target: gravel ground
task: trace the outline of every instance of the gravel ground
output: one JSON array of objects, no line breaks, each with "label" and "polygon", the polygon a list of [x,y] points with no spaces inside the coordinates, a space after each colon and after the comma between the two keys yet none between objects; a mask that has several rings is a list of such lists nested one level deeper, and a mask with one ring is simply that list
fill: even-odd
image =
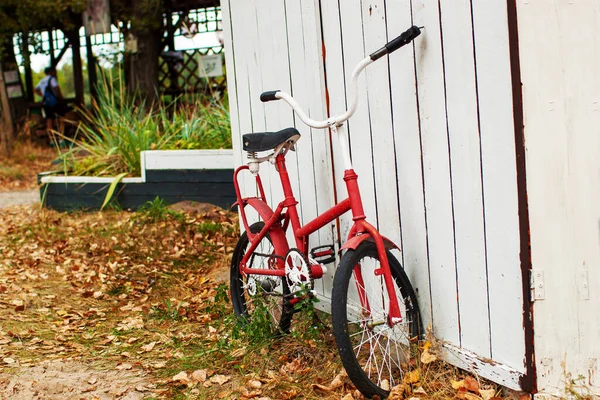
[{"label": "gravel ground", "polygon": [[29,204],[36,203],[40,201],[39,189],[35,189],[33,190],[22,191],[6,192],[0,192],[0,209],[5,208],[12,205]]}]

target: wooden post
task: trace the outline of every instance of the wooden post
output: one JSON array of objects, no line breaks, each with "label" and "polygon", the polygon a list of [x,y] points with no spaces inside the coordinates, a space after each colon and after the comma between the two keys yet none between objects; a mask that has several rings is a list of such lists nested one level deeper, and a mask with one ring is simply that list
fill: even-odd
[{"label": "wooden post", "polygon": [[6,89],[2,67],[0,65],[0,98],[2,113],[2,122],[0,125],[0,139],[4,152],[9,156],[12,149],[12,141],[14,136],[13,131],[13,124],[11,107]]},{"label": "wooden post", "polygon": [[93,54],[93,50],[90,36],[86,34],[86,48],[87,60],[88,76],[88,80],[90,95],[92,99],[97,99],[97,81],[96,60]]},{"label": "wooden post", "polygon": [[75,86],[75,99],[76,105],[81,106],[84,104],[84,87],[81,55],[80,48],[80,43],[78,31],[77,29],[72,30],[69,34],[72,49],[73,59],[73,75]]},{"label": "wooden post", "polygon": [[[174,33],[175,29],[172,22],[172,10],[167,10],[166,15],[166,24],[167,36],[166,41],[169,51],[175,51]],[[178,87],[178,72],[172,62],[167,63],[169,72],[170,89],[176,90]]]},{"label": "wooden post", "polygon": [[22,54],[24,59],[25,73],[25,77],[26,97],[27,101],[32,102],[34,101],[34,90],[32,73],[31,69],[31,65],[29,47],[28,36],[28,32],[22,32],[22,43],[23,47],[22,50]]},{"label": "wooden post", "polygon": [[53,29],[49,29],[51,30],[48,30],[49,40],[49,46],[50,60],[50,64],[52,67],[56,67],[57,61],[54,52],[55,51],[53,39]]}]

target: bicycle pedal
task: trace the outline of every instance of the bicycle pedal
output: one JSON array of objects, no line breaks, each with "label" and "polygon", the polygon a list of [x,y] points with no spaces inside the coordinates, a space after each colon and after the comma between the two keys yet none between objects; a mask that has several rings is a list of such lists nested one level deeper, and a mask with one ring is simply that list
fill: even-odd
[{"label": "bicycle pedal", "polygon": [[313,248],[310,252],[311,257],[316,261],[321,264],[327,264],[335,262],[335,249],[333,245],[324,245]]}]

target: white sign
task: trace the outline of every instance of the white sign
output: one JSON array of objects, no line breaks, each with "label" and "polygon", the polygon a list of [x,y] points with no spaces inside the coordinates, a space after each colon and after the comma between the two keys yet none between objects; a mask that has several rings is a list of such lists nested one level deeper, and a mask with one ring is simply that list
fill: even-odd
[{"label": "white sign", "polygon": [[109,6],[109,0],[88,0],[88,8],[83,14],[83,23],[85,27],[85,31],[87,36],[104,33],[110,33],[111,31],[110,11]]},{"label": "white sign", "polygon": [[213,55],[199,55],[198,57],[199,73],[201,77],[217,77],[223,75],[223,69],[222,54],[215,54]]}]

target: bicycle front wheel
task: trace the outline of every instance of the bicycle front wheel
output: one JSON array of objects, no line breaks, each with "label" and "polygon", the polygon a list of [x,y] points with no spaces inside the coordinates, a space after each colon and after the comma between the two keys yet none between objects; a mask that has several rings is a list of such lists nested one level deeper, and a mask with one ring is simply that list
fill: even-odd
[{"label": "bicycle front wheel", "polygon": [[[230,290],[232,305],[236,316],[246,322],[256,321],[270,324],[273,331],[286,333],[290,327],[293,315],[285,297],[289,296],[289,290],[286,280],[281,277],[254,274],[246,275],[241,272],[241,262],[249,247],[250,243],[246,232],[244,232],[239,239],[233,254],[230,269]],[[248,260],[247,267],[261,269],[277,269],[277,258],[283,258],[283,255],[277,255],[268,232]],[[256,222],[249,227],[252,233],[259,233],[264,226],[264,222]]]},{"label": "bicycle front wheel", "polygon": [[334,335],[342,363],[350,379],[361,393],[369,398],[376,395],[386,399],[391,388],[402,382],[403,374],[410,359],[410,341],[419,335],[420,327],[420,316],[416,296],[408,278],[397,260],[388,250],[387,254],[403,321],[389,326],[389,297],[382,274],[376,277],[375,272],[381,265],[375,244],[371,242],[363,242],[354,250],[348,250],[344,255],[335,275],[332,296],[332,322]]}]

